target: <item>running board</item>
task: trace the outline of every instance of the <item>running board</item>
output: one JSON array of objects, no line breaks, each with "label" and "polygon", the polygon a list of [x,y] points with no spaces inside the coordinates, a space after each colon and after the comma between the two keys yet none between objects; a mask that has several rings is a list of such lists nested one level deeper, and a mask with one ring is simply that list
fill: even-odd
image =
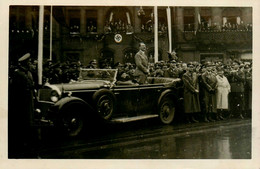
[{"label": "running board", "polygon": [[154,114],[152,115],[144,115],[132,117],[128,117],[118,118],[112,119],[111,122],[123,123],[135,121],[147,119],[152,118],[158,117],[160,115]]}]

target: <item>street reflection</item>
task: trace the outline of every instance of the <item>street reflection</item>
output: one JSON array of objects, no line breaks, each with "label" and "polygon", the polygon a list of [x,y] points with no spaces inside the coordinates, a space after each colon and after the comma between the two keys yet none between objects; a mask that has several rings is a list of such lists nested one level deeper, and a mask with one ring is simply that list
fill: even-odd
[{"label": "street reflection", "polygon": [[141,139],[140,140],[136,140],[132,143],[128,143],[124,145],[113,146],[102,149],[102,148],[98,151],[92,152],[84,153],[84,158],[92,158],[125,159],[251,159],[251,126],[241,126],[232,128],[212,130],[204,132],[192,133],[185,133],[182,135],[175,136],[173,135],[150,139],[145,140]]}]

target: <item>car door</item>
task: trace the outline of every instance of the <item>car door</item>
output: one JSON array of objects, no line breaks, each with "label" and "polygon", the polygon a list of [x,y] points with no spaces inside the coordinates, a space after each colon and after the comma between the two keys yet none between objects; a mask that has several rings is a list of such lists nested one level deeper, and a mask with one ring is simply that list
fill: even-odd
[{"label": "car door", "polygon": [[138,106],[138,115],[150,114],[154,114],[157,113],[157,105],[158,99],[163,88],[163,86],[162,85],[154,84],[143,84],[145,85],[140,85],[139,88]]},{"label": "car door", "polygon": [[136,116],[137,114],[138,107],[139,93],[139,86],[133,85],[123,85],[121,86],[116,86],[113,90],[114,93],[116,97],[116,106],[117,108],[115,117],[129,117]]}]

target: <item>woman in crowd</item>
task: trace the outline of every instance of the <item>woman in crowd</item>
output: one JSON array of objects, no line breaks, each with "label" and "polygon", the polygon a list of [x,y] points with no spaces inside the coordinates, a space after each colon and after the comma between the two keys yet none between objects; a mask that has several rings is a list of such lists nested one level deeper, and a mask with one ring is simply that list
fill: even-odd
[{"label": "woman in crowd", "polygon": [[[224,119],[222,115],[225,113],[226,116],[228,109],[228,94],[230,93],[231,89],[230,90],[230,85],[226,77],[224,76],[224,72],[222,68],[219,68],[218,71],[218,75],[216,76],[217,80],[217,118],[218,120],[222,119],[222,120]],[[226,117],[225,115],[224,117]]]}]

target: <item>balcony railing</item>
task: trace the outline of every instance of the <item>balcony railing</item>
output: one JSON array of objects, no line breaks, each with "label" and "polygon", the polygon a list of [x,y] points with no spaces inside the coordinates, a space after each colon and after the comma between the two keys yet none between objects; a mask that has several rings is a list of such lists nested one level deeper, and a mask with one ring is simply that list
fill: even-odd
[{"label": "balcony railing", "polygon": [[191,41],[203,44],[216,44],[220,43],[224,44],[241,43],[247,43],[252,44],[252,31],[244,30],[229,30],[223,31],[213,30],[211,31],[185,31],[183,32],[184,38],[187,41]]}]

